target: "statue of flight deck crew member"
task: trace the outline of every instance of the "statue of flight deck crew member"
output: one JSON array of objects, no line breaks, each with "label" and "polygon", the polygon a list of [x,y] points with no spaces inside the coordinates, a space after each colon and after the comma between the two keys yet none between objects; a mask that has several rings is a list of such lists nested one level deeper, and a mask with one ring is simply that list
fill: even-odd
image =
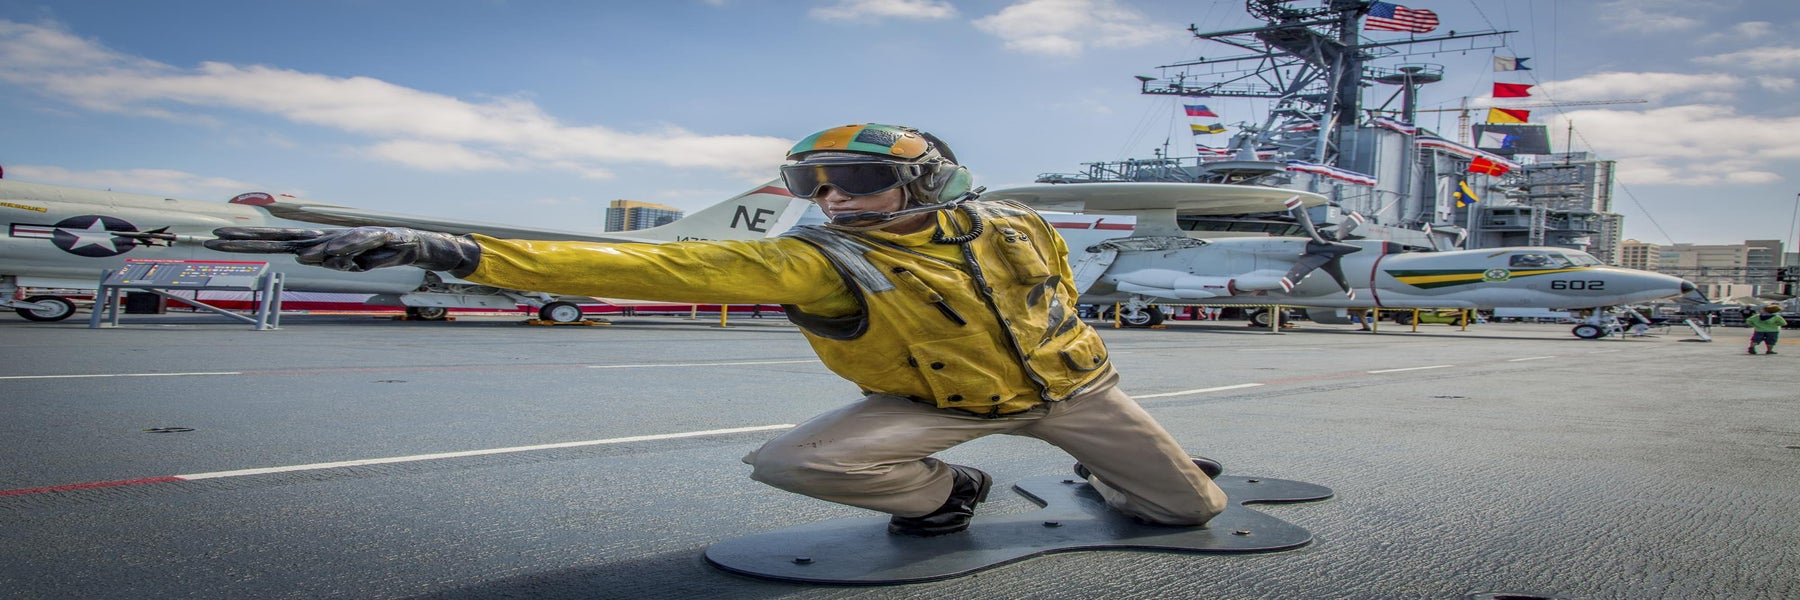
[{"label": "statue of flight deck crew member", "polygon": [[230,252],[295,252],[300,263],[350,271],[409,265],[492,286],[591,296],[655,298],[686,303],[781,304],[827,368],[857,385],[863,397],[789,430],[743,458],[757,480],[794,493],[892,514],[889,533],[926,537],[963,531],[993,483],[987,472],[931,458],[939,451],[991,434],[1030,436],[1059,447],[1077,459],[1076,469],[1113,509],[1144,522],[1174,526],[1201,525],[1226,508],[1227,497],[1213,482],[1218,463],[1188,456],[1165,429],[1122,390],[1099,333],[1079,318],[1065,242],[1041,216],[1019,203],[980,200],[970,174],[939,138],[910,127],[856,123],[827,129],[798,141],[779,170],[789,193],[815,202],[831,222],[764,239],[653,244],[510,240],[384,227],[336,229],[223,228],[205,246]]}]

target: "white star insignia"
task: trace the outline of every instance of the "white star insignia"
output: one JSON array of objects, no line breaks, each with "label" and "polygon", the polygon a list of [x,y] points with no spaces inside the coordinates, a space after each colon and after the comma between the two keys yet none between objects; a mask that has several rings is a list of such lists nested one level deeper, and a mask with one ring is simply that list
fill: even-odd
[{"label": "white star insignia", "polygon": [[70,246],[70,251],[91,245],[103,246],[116,253],[118,249],[113,240],[116,234],[105,229],[103,220],[97,218],[85,229],[60,228],[57,230],[73,235],[77,238]]}]

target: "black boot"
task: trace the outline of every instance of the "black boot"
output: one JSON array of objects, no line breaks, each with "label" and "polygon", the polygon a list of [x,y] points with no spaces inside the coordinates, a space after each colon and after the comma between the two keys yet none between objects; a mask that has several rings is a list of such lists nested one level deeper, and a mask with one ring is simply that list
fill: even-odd
[{"label": "black boot", "polygon": [[893,516],[888,527],[889,534],[922,537],[935,536],[959,532],[967,529],[977,504],[986,500],[992,483],[991,477],[979,469],[957,465],[947,465],[952,469],[954,476],[952,491],[946,502],[934,512],[918,517]]},{"label": "black boot", "polygon": [[[1208,477],[1214,479],[1222,473],[1223,468],[1221,463],[1215,460],[1203,457],[1190,457],[1196,466],[1198,466]],[[1090,478],[1090,473],[1087,468],[1079,463],[1076,463],[1073,468],[1075,473],[1084,480]]]}]

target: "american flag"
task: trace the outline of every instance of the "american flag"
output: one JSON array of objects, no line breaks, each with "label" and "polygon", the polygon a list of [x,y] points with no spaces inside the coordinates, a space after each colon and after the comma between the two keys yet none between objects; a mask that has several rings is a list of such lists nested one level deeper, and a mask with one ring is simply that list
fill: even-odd
[{"label": "american flag", "polygon": [[1384,2],[1376,1],[1371,4],[1364,26],[1365,30],[1386,31],[1402,31],[1420,33],[1426,33],[1434,30],[1439,23],[1437,15],[1430,10],[1418,9],[1411,9],[1401,6]]}]

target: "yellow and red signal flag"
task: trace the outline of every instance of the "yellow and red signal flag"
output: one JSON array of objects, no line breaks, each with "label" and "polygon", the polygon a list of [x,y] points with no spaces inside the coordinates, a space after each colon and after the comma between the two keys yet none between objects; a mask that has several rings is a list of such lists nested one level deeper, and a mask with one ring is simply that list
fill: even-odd
[{"label": "yellow and red signal flag", "polygon": [[1488,123],[1527,123],[1529,118],[1529,111],[1527,110],[1496,108],[1490,108],[1489,114],[1487,120]]}]

